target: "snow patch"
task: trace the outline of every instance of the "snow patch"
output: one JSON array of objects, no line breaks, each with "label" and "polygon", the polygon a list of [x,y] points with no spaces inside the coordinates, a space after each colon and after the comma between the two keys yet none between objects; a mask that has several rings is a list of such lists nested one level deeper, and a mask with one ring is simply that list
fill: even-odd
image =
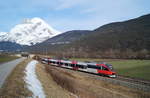
[{"label": "snow patch", "polygon": [[30,46],[35,44],[40,43],[59,34],[62,33],[52,28],[50,25],[40,18],[36,18],[38,17],[30,19],[29,19],[25,22],[17,25],[13,28],[9,31],[11,32],[0,32],[0,41],[6,41],[15,42],[21,45],[26,45]]},{"label": "snow patch", "polygon": [[34,60],[29,63],[28,64],[25,70],[26,75],[24,81],[25,79],[26,85],[27,83],[27,87],[33,94],[33,98],[38,98],[36,97],[41,98],[46,98],[46,97],[41,84],[37,77],[35,69],[36,65],[38,62],[35,60]]}]

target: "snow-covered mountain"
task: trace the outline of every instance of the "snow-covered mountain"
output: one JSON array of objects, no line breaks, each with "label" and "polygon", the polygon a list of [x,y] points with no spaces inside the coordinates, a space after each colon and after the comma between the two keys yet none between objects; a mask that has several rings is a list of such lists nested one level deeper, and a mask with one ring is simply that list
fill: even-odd
[{"label": "snow-covered mountain", "polygon": [[32,18],[34,19],[29,19],[25,21],[21,24],[16,25],[15,27],[10,30],[10,32],[0,32],[0,41],[6,41],[13,42],[17,43],[21,45],[33,45],[37,43],[43,42],[44,41],[61,33],[61,32],[58,31],[49,26],[46,22],[39,18]]}]

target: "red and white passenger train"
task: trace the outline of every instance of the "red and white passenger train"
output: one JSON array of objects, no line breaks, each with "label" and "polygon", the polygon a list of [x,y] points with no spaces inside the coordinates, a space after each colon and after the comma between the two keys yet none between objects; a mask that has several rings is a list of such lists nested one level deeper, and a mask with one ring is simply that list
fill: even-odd
[{"label": "red and white passenger train", "polygon": [[111,64],[107,64],[106,62],[97,63],[93,62],[81,62],[77,61],[61,60],[47,58],[43,58],[42,61],[42,63],[50,64],[51,65],[58,66],[71,69],[76,70],[87,72],[96,74],[103,75],[110,77],[116,77],[116,71],[115,73]]}]

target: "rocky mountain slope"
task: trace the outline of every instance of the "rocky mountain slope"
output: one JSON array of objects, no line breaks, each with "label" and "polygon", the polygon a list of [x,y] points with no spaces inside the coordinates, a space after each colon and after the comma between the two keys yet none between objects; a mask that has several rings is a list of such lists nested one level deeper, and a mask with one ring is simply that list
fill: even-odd
[{"label": "rocky mountain slope", "polygon": [[58,44],[67,44],[72,42],[76,40],[79,40],[80,38],[85,36],[91,32],[88,30],[71,30],[73,31],[68,31],[53,37],[54,38],[51,38],[39,44],[53,44],[51,45]]},{"label": "rocky mountain slope", "polygon": [[73,31],[68,31],[53,37],[41,43],[31,46],[27,47],[26,50],[29,50],[33,52],[37,51],[35,52],[40,52],[45,53],[45,51],[49,51],[54,50],[55,52],[55,48],[57,50],[56,48],[58,47],[58,49],[62,49],[60,47],[71,43],[78,40],[83,37],[86,36],[92,32],[88,30],[71,30]]}]

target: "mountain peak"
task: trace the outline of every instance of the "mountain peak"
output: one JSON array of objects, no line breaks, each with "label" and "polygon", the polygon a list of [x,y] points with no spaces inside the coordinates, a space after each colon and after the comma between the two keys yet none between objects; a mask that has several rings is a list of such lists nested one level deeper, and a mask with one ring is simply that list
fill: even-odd
[{"label": "mountain peak", "polygon": [[42,19],[38,17],[34,17],[36,18],[32,18],[31,21],[34,22],[44,22],[43,19]]},{"label": "mountain peak", "polygon": [[36,18],[29,19],[25,19],[23,23],[21,24],[16,25],[15,27],[10,30],[10,32],[6,33],[2,33],[0,32],[1,33],[0,36],[0,41],[6,41],[15,42],[22,45],[29,45],[29,46],[34,44],[42,42],[46,40],[59,34],[60,34],[60,32],[54,29],[50,26],[43,20],[40,18],[36,17]]}]

